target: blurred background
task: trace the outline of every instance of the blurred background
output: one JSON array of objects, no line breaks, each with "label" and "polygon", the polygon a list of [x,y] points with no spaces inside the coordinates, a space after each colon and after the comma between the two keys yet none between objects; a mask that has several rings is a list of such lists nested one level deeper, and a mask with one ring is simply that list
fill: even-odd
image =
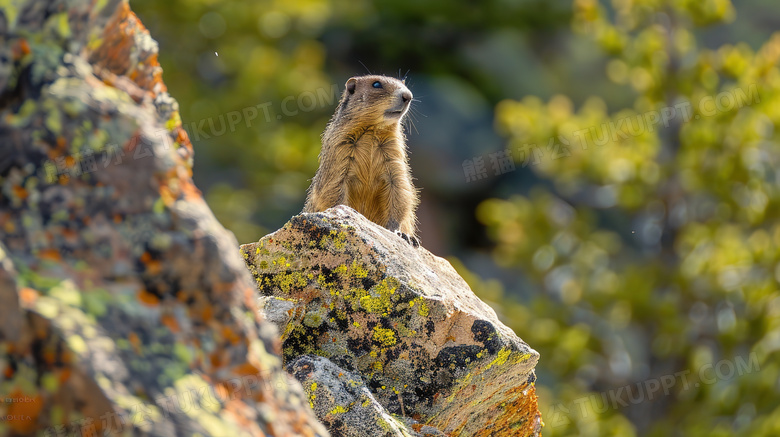
[{"label": "blurred background", "polygon": [[245,244],[275,230],[301,210],[308,185],[317,168],[319,136],[333,112],[348,77],[369,72],[405,77],[417,100],[407,126],[412,170],[421,191],[420,236],[425,247],[450,261],[508,325],[541,354],[537,385],[545,436],[780,436],[780,231],[780,69],[780,8],[775,0],[513,0],[458,1],[380,0],[232,0],[131,0],[131,5],[159,43],[165,82],[179,102],[182,119],[195,148],[195,179],[219,220]]}]

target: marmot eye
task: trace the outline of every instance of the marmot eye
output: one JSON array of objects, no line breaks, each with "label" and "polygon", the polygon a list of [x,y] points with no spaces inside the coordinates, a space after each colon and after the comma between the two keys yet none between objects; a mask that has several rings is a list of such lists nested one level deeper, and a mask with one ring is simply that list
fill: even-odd
[{"label": "marmot eye", "polygon": [[371,85],[375,88],[382,88],[382,85],[380,81],[376,81]]}]

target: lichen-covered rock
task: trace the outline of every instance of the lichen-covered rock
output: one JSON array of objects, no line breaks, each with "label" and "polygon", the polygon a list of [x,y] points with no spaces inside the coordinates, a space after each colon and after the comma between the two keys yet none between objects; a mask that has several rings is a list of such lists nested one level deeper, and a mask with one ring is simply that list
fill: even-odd
[{"label": "lichen-covered rock", "polygon": [[273,326],[257,317],[256,290],[236,251],[237,242],[214,218],[191,179],[191,145],[180,123],[176,101],[166,92],[157,58],[157,46],[124,0],[22,0],[0,2],[0,357],[0,435],[93,435],[326,436],[328,431],[316,419],[299,384],[282,369],[279,338]]},{"label": "lichen-covered rock", "polygon": [[[398,236],[369,221],[351,208],[339,206],[320,213],[302,214],[293,218],[281,229],[254,243],[241,246],[241,251],[263,297],[264,311],[283,327],[283,349],[285,361],[297,369],[294,373],[301,379],[299,356],[318,355],[345,370],[351,379],[361,378],[377,402],[403,424],[407,418],[436,428],[451,436],[534,436],[540,434],[541,420],[536,404],[534,367],[539,355],[500,322],[492,309],[476,297],[465,282],[446,261],[421,248],[414,248]],[[333,408],[360,408],[356,400],[346,407],[332,400],[355,395],[348,393],[337,394],[338,384],[331,382],[328,396],[310,399],[319,417],[334,430]],[[322,364],[306,381],[323,381],[322,376],[336,367]],[[340,429],[338,435],[361,436],[360,431]],[[408,429],[386,435],[408,435],[416,430]]]},{"label": "lichen-covered rock", "polygon": [[411,437],[446,436],[433,428],[420,426],[419,428],[431,428],[426,432],[419,433],[410,430],[408,425],[392,415],[377,401],[360,376],[340,368],[327,359],[312,355],[306,355],[293,359],[285,368],[302,384],[309,397],[310,403],[316,414],[327,426],[333,435],[342,436],[358,435],[364,437],[386,437],[390,436]]}]

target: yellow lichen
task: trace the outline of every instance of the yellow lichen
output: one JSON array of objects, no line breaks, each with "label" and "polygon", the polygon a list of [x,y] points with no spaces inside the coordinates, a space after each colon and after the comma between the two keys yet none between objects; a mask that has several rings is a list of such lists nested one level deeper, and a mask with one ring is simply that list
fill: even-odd
[{"label": "yellow lichen", "polygon": [[345,408],[342,406],[338,405],[330,411],[330,414],[334,414],[332,415],[338,414],[342,414],[348,411],[349,410]]},{"label": "yellow lichen", "polygon": [[299,289],[305,287],[308,283],[306,278],[300,271],[294,271],[290,273],[279,273],[274,276],[274,282],[276,286],[278,286],[281,291],[285,293],[290,293],[295,288]]},{"label": "yellow lichen", "polygon": [[417,334],[416,330],[408,329],[405,325],[401,324],[397,324],[399,325],[395,327],[400,335],[403,337],[412,337],[417,335]]},{"label": "yellow lichen", "polygon": [[385,329],[375,325],[372,338],[377,341],[384,346],[387,347],[395,345],[397,341],[394,331],[391,329]]},{"label": "yellow lichen", "polygon": [[397,279],[391,277],[384,279],[372,287],[367,294],[364,290],[354,289],[354,293],[358,299],[360,306],[369,312],[376,313],[387,316],[393,305],[392,298],[400,284]]},{"label": "yellow lichen", "polygon": [[327,281],[326,277],[322,274],[318,274],[316,281],[319,287],[323,290],[330,291],[334,291],[335,288],[335,284]]},{"label": "yellow lichen", "polygon": [[342,232],[339,232],[335,230],[331,230],[329,234],[321,238],[319,242],[319,247],[326,250],[331,243],[335,249],[341,251],[346,247],[346,233]]},{"label": "yellow lichen", "polygon": [[360,279],[366,278],[368,275],[368,270],[365,269],[362,265],[357,262],[357,260],[353,260],[351,267],[352,272],[352,276],[353,276]]},{"label": "yellow lichen", "polygon": [[334,246],[338,250],[343,250],[346,245],[346,233],[342,232],[338,232],[334,230],[331,230],[330,234],[334,236],[333,241]]},{"label": "yellow lichen", "polygon": [[410,309],[419,303],[418,307],[417,312],[420,316],[425,317],[429,316],[430,310],[426,302],[423,297],[418,297],[409,302]]},{"label": "yellow lichen", "polygon": [[273,265],[277,265],[281,267],[290,267],[291,265],[283,255],[275,260],[272,261]]},{"label": "yellow lichen", "polygon": [[502,348],[498,353],[496,358],[490,363],[486,366],[485,370],[489,369],[494,365],[500,366],[504,364],[507,360],[511,354],[511,350],[507,348]]}]

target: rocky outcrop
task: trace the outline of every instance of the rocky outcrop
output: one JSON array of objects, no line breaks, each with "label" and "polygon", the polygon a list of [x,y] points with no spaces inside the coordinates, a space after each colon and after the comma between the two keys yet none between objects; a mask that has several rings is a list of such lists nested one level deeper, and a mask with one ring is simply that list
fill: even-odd
[{"label": "rocky outcrop", "polygon": [[214,218],[191,179],[191,145],[180,123],[176,101],[167,94],[157,59],[157,46],[124,0],[23,0],[0,3],[0,266],[0,396],[0,435],[92,435],[325,436],[329,432],[317,421],[298,382],[283,371],[277,331],[257,317],[256,289],[236,250],[237,242]]},{"label": "rocky outcrop", "polygon": [[301,381],[315,412],[335,436],[419,436],[424,435],[475,436],[539,436],[542,422],[536,404],[534,367],[540,356],[499,321],[492,308],[477,298],[448,262],[421,248],[415,248],[396,235],[371,222],[349,207],[339,206],[321,213],[301,214],[291,219],[283,228],[254,243],[241,246],[242,253],[262,295],[260,302],[267,317],[279,325],[282,332],[283,352],[288,371]]}]

